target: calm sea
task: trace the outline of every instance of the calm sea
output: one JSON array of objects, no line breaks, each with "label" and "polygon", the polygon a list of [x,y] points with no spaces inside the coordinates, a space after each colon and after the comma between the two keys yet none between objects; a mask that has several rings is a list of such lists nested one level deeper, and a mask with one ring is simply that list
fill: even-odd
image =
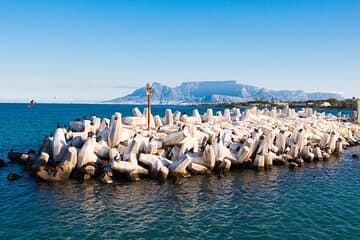
[{"label": "calm sea", "polygon": [[[285,167],[274,167],[271,171],[258,172],[250,170],[234,171],[221,177],[215,175],[207,176],[194,176],[183,180],[178,184],[169,181],[161,185],[157,181],[143,180],[134,183],[120,182],[109,185],[104,185],[95,181],[81,183],[72,180],[64,184],[54,184],[37,182],[30,178],[20,165],[12,164],[7,168],[0,169],[0,239],[175,239],[360,239],[360,160],[351,158],[352,152],[360,153],[360,147],[348,149],[341,158],[333,158],[329,161],[307,164],[294,172]],[[24,104],[0,104],[0,157],[4,158],[11,147],[18,151],[26,151],[31,148],[37,149],[44,136],[49,134],[55,128],[57,123],[67,124],[72,119],[95,113],[99,116],[108,118],[116,111],[129,116],[133,106],[121,105],[36,104],[31,110]],[[163,114],[166,107],[190,113],[193,107],[175,106],[153,106],[153,112]],[[11,171],[19,173],[24,177],[14,182],[8,182],[6,176]]]}]

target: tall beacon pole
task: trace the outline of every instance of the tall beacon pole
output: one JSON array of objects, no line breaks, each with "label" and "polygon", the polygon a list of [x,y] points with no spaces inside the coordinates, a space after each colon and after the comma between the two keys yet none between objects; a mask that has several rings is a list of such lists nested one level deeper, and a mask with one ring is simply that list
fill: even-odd
[{"label": "tall beacon pole", "polygon": [[150,103],[152,91],[152,87],[150,83],[147,83],[146,88],[147,99],[148,105],[147,118],[148,130],[150,131],[150,124],[151,108],[151,103]]}]

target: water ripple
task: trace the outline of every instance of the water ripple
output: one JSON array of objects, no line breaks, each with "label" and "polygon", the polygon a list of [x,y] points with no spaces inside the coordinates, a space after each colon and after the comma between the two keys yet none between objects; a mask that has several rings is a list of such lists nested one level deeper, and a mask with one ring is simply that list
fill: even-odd
[{"label": "water ripple", "polygon": [[[0,169],[0,239],[161,239],[256,239],[260,238],[273,239],[356,239],[360,234],[358,223],[360,222],[360,161],[351,157],[352,152],[360,152],[360,148],[352,148],[345,152],[341,159],[334,158],[329,161],[308,164],[294,172],[284,167],[274,168],[270,171],[256,172],[251,170],[235,171],[220,178],[216,176],[194,176],[188,179],[184,179],[180,185],[176,185],[169,181],[161,185],[154,181],[145,179],[134,183],[121,182],[110,185],[103,185],[95,181],[84,183],[70,181],[64,184],[55,184],[36,182],[29,178],[20,166],[12,164],[7,169]],[[58,112],[39,111],[33,120],[23,124],[24,130],[16,135],[11,132],[19,123],[10,121],[18,112],[9,112],[0,121],[0,126],[10,126],[0,129],[0,156],[4,157],[10,145],[14,145],[18,150],[26,150],[37,145],[42,135],[58,121],[67,122],[70,110],[56,106]],[[11,170],[24,175],[21,179],[15,182],[7,182],[6,177]],[[114,111],[114,106],[96,110],[88,108],[88,114],[95,111],[109,115]],[[74,112],[84,111],[84,106],[76,106],[70,108],[79,108]],[[31,118],[31,112],[24,112],[26,119]],[[33,128],[37,129],[39,135],[34,136]],[[36,120],[41,118],[45,121]]]}]

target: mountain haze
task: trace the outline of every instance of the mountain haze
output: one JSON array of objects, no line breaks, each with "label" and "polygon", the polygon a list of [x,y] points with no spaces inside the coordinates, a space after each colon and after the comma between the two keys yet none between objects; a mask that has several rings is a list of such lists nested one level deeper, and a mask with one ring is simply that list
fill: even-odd
[{"label": "mountain haze", "polygon": [[[249,85],[236,83],[235,79],[226,81],[212,81],[190,82],[185,82],[180,85],[173,88],[156,82],[152,84],[153,88],[152,102],[155,104],[174,104],[197,103],[239,102],[259,100],[297,101],[314,100],[320,100],[332,98],[343,99],[342,95],[334,93],[318,92],[312,92],[310,93],[299,90],[294,91],[290,90],[270,90]],[[144,103],[146,99],[145,86],[136,90],[131,94],[108,101],[106,102],[114,103],[135,104],[140,103]]]}]

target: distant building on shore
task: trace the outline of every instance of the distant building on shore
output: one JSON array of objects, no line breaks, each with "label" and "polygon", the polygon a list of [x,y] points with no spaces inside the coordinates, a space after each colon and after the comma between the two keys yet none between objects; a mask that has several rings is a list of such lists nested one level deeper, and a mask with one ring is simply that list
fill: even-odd
[{"label": "distant building on shore", "polygon": [[324,102],[319,106],[321,107],[328,108],[326,107],[331,107],[332,105],[328,102]]},{"label": "distant building on shore", "polygon": [[287,107],[290,105],[286,102],[276,102],[275,105],[279,107]]}]

